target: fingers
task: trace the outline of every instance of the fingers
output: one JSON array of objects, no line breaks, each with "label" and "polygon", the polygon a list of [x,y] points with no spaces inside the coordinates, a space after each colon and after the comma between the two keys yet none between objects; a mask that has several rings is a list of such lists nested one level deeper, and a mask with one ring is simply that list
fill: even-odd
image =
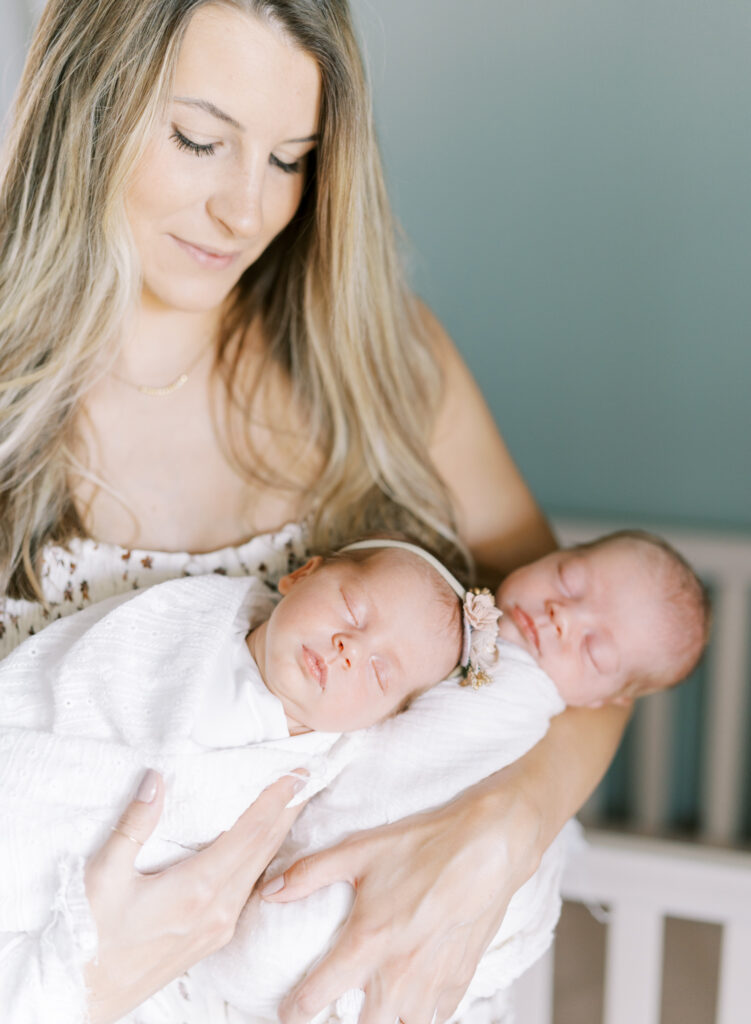
[{"label": "fingers", "polygon": [[[292,990],[279,1006],[278,1013],[281,1024],[306,1024],[321,1010],[350,988],[363,987],[364,977],[355,969],[355,965],[346,961],[351,960],[351,952],[346,944],[346,926],[340,941],[333,953],[322,960],[306,979]],[[342,956],[336,952],[343,948],[349,951]],[[396,1018],[395,1014],[388,1024],[393,1024]]]},{"label": "fingers", "polygon": [[293,864],[284,874],[269,880],[264,886],[260,893],[263,899],[272,902],[289,902],[300,899],[316,891],[337,881],[346,881],[354,885],[358,874],[358,865],[355,844],[340,844],[340,845],[302,859]]},{"label": "fingers", "polygon": [[281,844],[293,823],[304,807],[304,802],[292,808],[286,806],[307,782],[307,775],[295,774],[281,778],[265,789],[229,830],[221,835],[208,847],[192,859],[201,862],[219,877],[231,877],[238,873],[246,878],[248,893]]},{"label": "fingers", "polygon": [[132,871],[138,853],[157,825],[162,811],[164,796],[164,784],[160,775],[150,768],[142,779],[134,798],[124,811],[113,831],[97,856],[100,861],[105,861],[112,870]]}]

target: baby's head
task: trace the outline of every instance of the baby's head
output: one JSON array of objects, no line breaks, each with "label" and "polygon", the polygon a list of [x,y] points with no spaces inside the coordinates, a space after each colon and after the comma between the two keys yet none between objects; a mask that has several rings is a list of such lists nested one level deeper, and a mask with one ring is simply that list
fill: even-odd
[{"label": "baby's head", "polygon": [[370,726],[402,708],[412,697],[447,677],[459,662],[462,645],[462,617],[460,600],[437,569],[416,553],[396,547],[381,547],[346,551],[327,557],[317,556],[280,580],[279,589],[283,596],[268,621],[251,633],[250,646],[267,687],[281,700],[292,727],[322,731],[347,731]]},{"label": "baby's head", "polygon": [[497,601],[504,614],[499,626],[499,635],[524,647],[553,680],[568,705],[600,706],[605,703],[625,704],[638,696],[674,685],[686,677],[696,665],[708,640],[710,613],[706,590],[686,561],[662,539],[640,531],[622,531],[570,549],[559,550],[510,574],[498,590]]}]

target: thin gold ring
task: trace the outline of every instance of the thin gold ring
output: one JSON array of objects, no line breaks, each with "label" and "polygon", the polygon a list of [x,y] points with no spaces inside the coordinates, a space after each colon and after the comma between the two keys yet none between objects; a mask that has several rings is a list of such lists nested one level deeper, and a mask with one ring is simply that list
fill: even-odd
[{"label": "thin gold ring", "polygon": [[124,837],[140,847],[143,847],[144,843],[140,841],[131,835],[124,829],[118,825],[119,826],[112,826],[111,830],[118,833]]}]

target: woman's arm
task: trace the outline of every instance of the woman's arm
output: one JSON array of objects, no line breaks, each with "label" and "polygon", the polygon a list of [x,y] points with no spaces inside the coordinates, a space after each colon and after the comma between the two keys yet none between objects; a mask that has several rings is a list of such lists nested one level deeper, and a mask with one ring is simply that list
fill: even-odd
[{"label": "woman's arm", "polygon": [[[398,1016],[407,1024],[429,1024],[435,1011],[439,1023],[452,1013],[467,988],[478,961],[500,924],[512,894],[533,874],[548,844],[594,789],[612,759],[627,718],[625,710],[611,707],[595,711],[568,709],[554,721],[544,739],[522,759],[469,790],[443,808],[356,836],[351,841],[295,864],[283,877],[283,887],[267,897],[276,901],[294,900],[336,880],[349,880],[355,888],[354,907],[333,950],[290,995],[281,1008],[283,1024],[302,1024],[349,987],[361,987],[367,993],[360,1024],[392,1024]],[[551,550],[556,545],[549,527],[501,439],[477,385],[442,328],[426,310],[424,314],[444,372],[445,392],[434,435],[432,458],[454,497],[459,527],[489,583],[496,583],[510,570]]]},{"label": "woman's arm", "polygon": [[553,550],[557,545],[551,529],[514,462],[497,428],[481,392],[466,365],[442,327],[426,308],[421,309],[434,344],[444,381],[444,392],[433,434],[432,458],[452,497],[460,534],[475,558],[480,576],[494,587],[512,570]]},{"label": "woman's arm", "polygon": [[338,880],[348,881],[355,890],[354,905],[333,949],[279,1007],[282,1024],[303,1024],[346,990],[360,987],[367,994],[359,1024],[393,1024],[398,1017],[406,1024],[429,1024],[450,1018],[467,988],[482,954],[501,925],[510,898],[535,871],[547,846],[570,816],[580,807],[610,762],[625,720],[623,709],[614,707],[596,711],[570,710],[555,719],[546,737],[523,758],[468,790],[445,807],[360,834],[334,848],[299,861],[282,876],[283,889],[273,880],[262,892],[264,898],[281,903],[299,899]]}]

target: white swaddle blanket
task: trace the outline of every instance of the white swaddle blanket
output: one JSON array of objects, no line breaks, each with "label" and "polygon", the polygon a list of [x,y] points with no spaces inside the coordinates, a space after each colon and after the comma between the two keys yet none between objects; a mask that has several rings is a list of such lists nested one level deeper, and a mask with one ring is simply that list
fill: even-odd
[{"label": "white swaddle blanket", "polygon": [[[407,712],[361,733],[341,737],[319,733],[222,750],[204,750],[192,736],[195,717],[240,614],[259,621],[268,615],[275,599],[258,581],[209,576],[166,582],[147,591],[105,601],[57,623],[22,645],[0,665],[0,777],[2,900],[0,904],[0,1001],[9,1024],[54,1020],[58,1024],[83,1021],[73,978],[95,949],[96,938],[83,895],[83,860],[105,839],[147,765],[161,770],[168,782],[167,801],[157,832],[139,855],[138,866],[146,870],[175,861],[230,826],[267,783],[297,766],[306,765],[312,777],[303,797],[332,783],[306,807],[270,871],[282,870],[301,854],[322,848],[353,832],[438,804],[524,753],[546,732],[548,720],[564,706],[551,682],[522,650],[503,643],[494,684],[476,693],[446,682],[419,698]],[[236,936],[228,947],[193,970],[126,1019],[134,1021],[222,1020],[274,1019],[277,1002],[324,951],[351,903],[351,889],[342,883],[288,906],[263,904],[254,896],[243,913]],[[560,852],[552,847],[537,874],[515,895],[503,926],[475,975],[469,997],[488,995],[508,984],[547,947],[558,912],[557,880]],[[350,992],[328,1011],[343,1021],[355,1021],[359,997]],[[48,1016],[37,1016],[43,1000],[33,985],[58,993]],[[224,1016],[225,999],[243,1016]],[[176,1018],[175,999],[191,1002]]]},{"label": "white swaddle blanket", "polygon": [[[521,648],[499,640],[500,657],[493,673],[493,683],[475,692],[461,687],[453,680],[443,682],[415,700],[406,712],[365,730],[351,762],[304,810],[266,875],[270,877],[290,866],[299,856],[325,848],[362,829],[373,827],[446,802],[464,789],[519,758],[545,734],[550,718],[565,706],[551,680]],[[353,894],[348,884],[338,883],[293,904],[269,904],[254,895],[243,913],[233,942],[190,972],[247,1016],[226,1018],[213,1013],[209,1020],[275,1021],[278,1003],[327,948],[350,910]],[[479,964],[472,983],[454,1018],[479,1023],[500,1019],[505,1010],[504,1000],[496,998],[484,1009],[477,1004],[503,991],[548,949],[560,911],[560,877],[568,835],[564,832],[547,851],[537,872],[512,898],[502,925]],[[356,1024],[363,993],[351,991],[316,1016],[316,1020]]]}]

